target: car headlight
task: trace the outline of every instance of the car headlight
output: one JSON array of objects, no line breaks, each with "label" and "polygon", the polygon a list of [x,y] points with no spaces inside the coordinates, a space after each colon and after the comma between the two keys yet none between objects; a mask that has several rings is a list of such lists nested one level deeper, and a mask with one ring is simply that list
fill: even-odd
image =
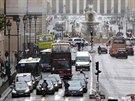
[{"label": "car headlight", "polygon": [[32,82],[27,82],[28,86],[32,86]]},{"label": "car headlight", "polygon": [[82,91],[84,89],[82,88],[78,91]]},{"label": "car headlight", "polygon": [[62,84],[62,82],[60,81],[57,83]]},{"label": "car headlight", "polygon": [[12,93],[16,93],[16,90],[14,89],[13,88]]},{"label": "car headlight", "polygon": [[57,83],[53,86],[57,87],[59,85]]},{"label": "car headlight", "polygon": [[25,93],[29,92],[31,90],[28,89],[24,91],[26,92]]}]

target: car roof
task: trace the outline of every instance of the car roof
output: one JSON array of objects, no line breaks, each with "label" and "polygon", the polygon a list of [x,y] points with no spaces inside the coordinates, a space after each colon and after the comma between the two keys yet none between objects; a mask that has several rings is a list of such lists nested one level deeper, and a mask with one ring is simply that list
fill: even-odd
[{"label": "car roof", "polygon": [[34,58],[30,57],[26,59],[21,59],[19,62],[19,64],[24,63],[39,63],[40,62],[40,58]]},{"label": "car roof", "polygon": [[80,51],[76,53],[76,56],[89,56],[90,55],[88,51]]},{"label": "car roof", "polygon": [[31,76],[31,73],[19,73],[15,76],[22,76],[27,75]]}]

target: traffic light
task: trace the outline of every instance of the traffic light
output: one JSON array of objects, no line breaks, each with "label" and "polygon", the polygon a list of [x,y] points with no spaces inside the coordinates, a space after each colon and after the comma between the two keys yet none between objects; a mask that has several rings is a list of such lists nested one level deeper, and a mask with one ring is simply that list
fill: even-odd
[{"label": "traffic light", "polygon": [[99,62],[96,62],[96,70],[99,70]]},{"label": "traffic light", "polygon": [[96,62],[96,67],[97,73],[96,71],[95,75],[99,75],[100,72],[101,74],[101,71],[99,69],[99,62]]}]

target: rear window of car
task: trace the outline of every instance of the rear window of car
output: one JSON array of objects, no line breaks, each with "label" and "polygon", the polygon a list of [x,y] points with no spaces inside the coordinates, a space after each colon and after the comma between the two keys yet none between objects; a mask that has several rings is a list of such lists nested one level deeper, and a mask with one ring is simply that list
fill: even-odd
[{"label": "rear window of car", "polygon": [[81,41],[81,39],[74,39],[74,41]]}]

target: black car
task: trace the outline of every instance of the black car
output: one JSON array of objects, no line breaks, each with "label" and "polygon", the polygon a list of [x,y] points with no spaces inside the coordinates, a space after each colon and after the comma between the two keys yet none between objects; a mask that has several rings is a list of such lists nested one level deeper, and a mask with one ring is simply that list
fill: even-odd
[{"label": "black car", "polygon": [[47,77],[43,79],[47,81],[51,80],[53,83],[55,90],[56,91],[58,91],[59,88],[58,83],[56,78],[52,77]]},{"label": "black car", "polygon": [[98,46],[98,54],[104,54],[102,53],[107,54],[108,52],[106,47],[101,47],[99,48]]},{"label": "black car", "polygon": [[79,80],[82,85],[83,87],[83,92],[86,93],[87,91],[87,84],[84,79],[74,78],[71,79],[78,82]]},{"label": "black car", "polygon": [[[46,94],[54,94],[55,92],[55,90],[53,82],[50,80],[45,81],[47,82],[48,86],[47,85],[47,90]],[[41,85],[43,82],[43,80],[40,80],[36,88],[36,95],[41,95],[42,93]]]},{"label": "black car", "polygon": [[77,96],[83,96],[83,86],[80,81],[72,80],[73,81],[68,81],[69,86],[67,90],[65,90],[65,96],[70,96],[68,95]]},{"label": "black car", "polygon": [[23,96],[30,96],[30,94],[31,92],[29,87],[27,83],[25,82],[14,82],[16,83],[12,86],[14,87],[10,87],[12,88],[12,97]]},{"label": "black car", "polygon": [[53,77],[57,79],[59,89],[60,88],[62,88],[62,81],[59,74],[51,74],[47,76],[49,77]]},{"label": "black car", "polygon": [[83,79],[87,85],[88,82],[87,79],[88,79],[84,74],[80,73],[76,74],[74,74],[72,75],[72,79]]},{"label": "black car", "polygon": [[125,48],[119,48],[117,51],[116,58],[120,58],[118,57],[122,58],[126,58],[127,59],[128,58],[128,54]]},{"label": "black car", "polygon": [[126,46],[126,50],[128,55],[134,55],[134,53],[133,46]]}]

